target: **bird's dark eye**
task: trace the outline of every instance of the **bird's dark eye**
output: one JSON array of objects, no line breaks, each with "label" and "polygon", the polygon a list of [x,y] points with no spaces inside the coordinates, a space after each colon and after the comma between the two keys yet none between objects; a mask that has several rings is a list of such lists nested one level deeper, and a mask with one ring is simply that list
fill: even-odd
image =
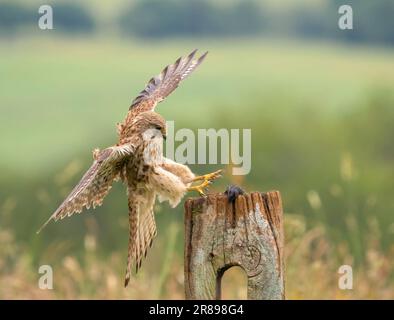
[{"label": "bird's dark eye", "polygon": [[160,130],[161,130],[161,127],[159,126],[155,126],[155,129]]}]

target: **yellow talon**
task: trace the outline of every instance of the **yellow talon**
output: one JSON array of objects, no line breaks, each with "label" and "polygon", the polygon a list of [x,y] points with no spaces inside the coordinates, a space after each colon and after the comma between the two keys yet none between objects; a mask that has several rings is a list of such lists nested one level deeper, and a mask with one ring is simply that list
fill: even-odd
[{"label": "yellow talon", "polygon": [[204,180],[200,185],[188,187],[187,190],[190,191],[198,191],[201,196],[205,196],[204,189],[205,188],[211,184],[212,183],[208,180]]},{"label": "yellow talon", "polygon": [[188,187],[187,190],[190,191],[198,191],[201,196],[205,196],[204,189],[205,188],[209,186],[212,182],[214,180],[220,177],[221,175],[219,174],[223,171],[222,170],[218,170],[218,171],[200,176],[198,176],[192,179],[191,182],[200,181],[202,180],[203,181],[200,185]]},{"label": "yellow talon", "polygon": [[192,182],[197,181],[203,180],[206,181],[212,181],[220,177],[221,175],[222,170],[218,170],[212,173],[207,174],[193,178]]}]

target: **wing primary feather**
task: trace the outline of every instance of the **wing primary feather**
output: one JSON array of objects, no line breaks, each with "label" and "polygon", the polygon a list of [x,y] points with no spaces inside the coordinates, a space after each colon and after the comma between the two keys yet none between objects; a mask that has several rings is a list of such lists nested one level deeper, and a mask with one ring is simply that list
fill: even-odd
[{"label": "wing primary feather", "polygon": [[194,49],[188,56],[187,58],[187,62],[184,63],[187,64],[194,58],[194,57],[198,49]]},{"label": "wing primary feather", "polygon": [[205,52],[202,56],[195,60],[197,49],[194,49],[188,56],[179,58],[172,64],[166,66],[159,75],[152,78],[150,80],[146,86],[137,96],[132,102],[129,110],[134,112],[132,114],[148,111],[153,111],[156,105],[163,100],[176,89],[181,81],[191,74],[195,69],[205,58],[208,52]]},{"label": "wing primary feather", "polygon": [[197,66],[202,63],[203,59],[204,60],[208,53],[208,51],[206,51],[197,61],[196,67]]},{"label": "wing primary feather", "polygon": [[193,50],[184,60],[183,67],[187,66],[193,59],[197,51],[197,49]]},{"label": "wing primary feather", "polygon": [[179,57],[174,64],[174,68],[173,72],[176,72],[181,64],[182,58],[183,57]]},{"label": "wing primary feather", "polygon": [[118,146],[110,147],[101,151],[94,162],[71,192],[58,208],[42,226],[37,232],[38,233],[52,220],[56,221],[80,212],[85,208],[95,207],[101,205],[104,198],[111,188],[113,182],[120,173],[125,160],[134,151],[133,146],[129,145],[120,145]]},{"label": "wing primary feather", "polygon": [[53,216],[51,216],[39,229],[36,233],[37,234],[39,234],[48,224],[53,218]]}]

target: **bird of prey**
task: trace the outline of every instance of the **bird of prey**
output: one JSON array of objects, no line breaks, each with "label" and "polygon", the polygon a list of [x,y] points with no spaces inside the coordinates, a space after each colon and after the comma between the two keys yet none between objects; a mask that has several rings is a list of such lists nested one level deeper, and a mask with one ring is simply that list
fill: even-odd
[{"label": "bird of prey", "polygon": [[[134,264],[137,272],[157,232],[153,210],[156,197],[161,201],[167,201],[174,208],[181,200],[187,191],[196,191],[204,196],[204,190],[212,181],[220,176],[221,170],[201,176],[197,176],[185,165],[177,163],[163,156],[162,145],[166,135],[166,124],[162,116],[155,112],[156,105],[164,99],[178,87],[179,83],[198,67],[206,56],[208,52],[195,59],[197,49],[187,56],[179,58],[174,64],[169,65],[158,75],[152,78],[145,87],[133,101],[123,122],[117,125],[119,138],[118,143],[102,150],[97,149],[93,151],[94,162],[75,187],[60,206],[40,229],[38,233],[52,220],[56,221],[80,212],[84,209],[101,205],[105,197],[111,188],[113,182],[120,179],[127,186],[129,221],[129,233],[128,256],[125,280],[125,288],[130,279],[132,265]],[[198,185],[191,185],[198,181]]]}]

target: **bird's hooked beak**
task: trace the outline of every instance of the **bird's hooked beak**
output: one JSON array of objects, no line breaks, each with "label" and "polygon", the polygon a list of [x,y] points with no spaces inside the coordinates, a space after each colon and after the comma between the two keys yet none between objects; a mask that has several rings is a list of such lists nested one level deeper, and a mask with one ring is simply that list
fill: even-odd
[{"label": "bird's hooked beak", "polygon": [[167,138],[167,134],[166,129],[162,129],[164,130],[161,130],[161,133],[164,140],[168,139]]}]

